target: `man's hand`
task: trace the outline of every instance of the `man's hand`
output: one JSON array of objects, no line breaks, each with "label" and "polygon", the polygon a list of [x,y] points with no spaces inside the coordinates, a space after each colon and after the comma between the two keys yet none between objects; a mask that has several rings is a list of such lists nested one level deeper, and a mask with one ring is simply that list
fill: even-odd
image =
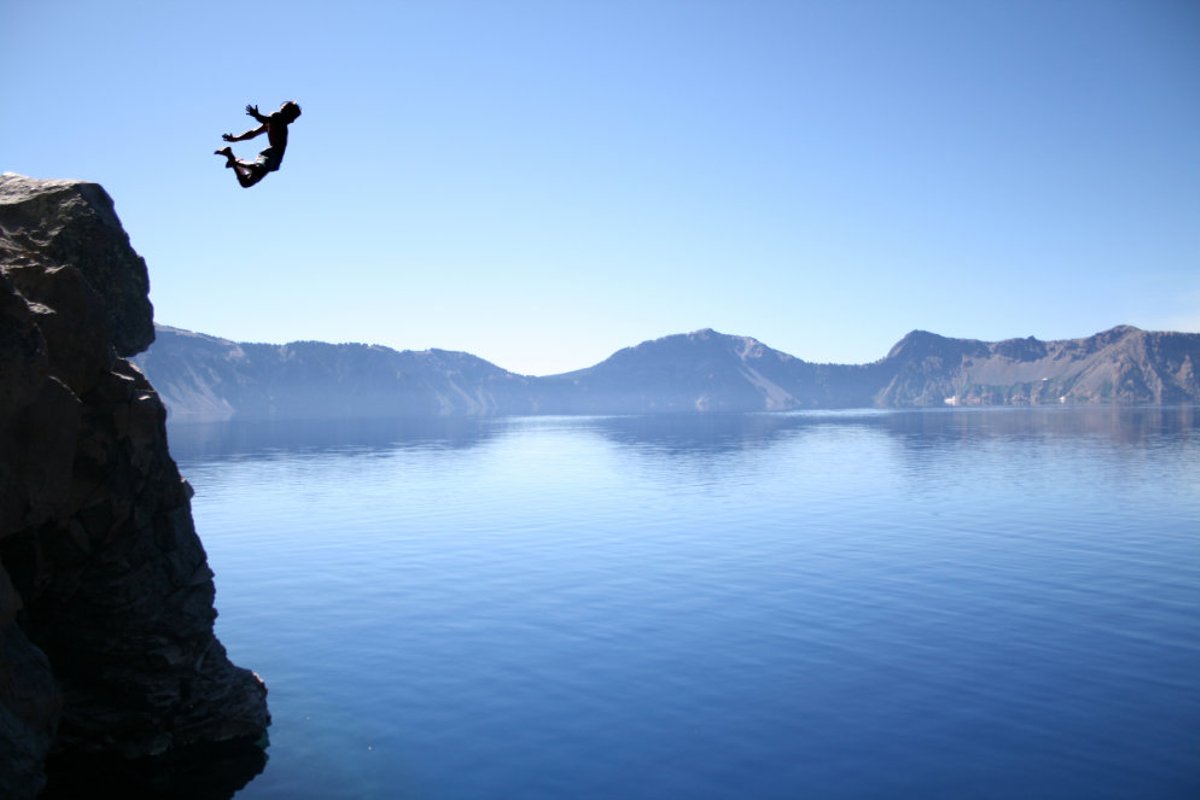
[{"label": "man's hand", "polygon": [[224,133],[221,137],[224,141],[229,142],[233,142],[238,140],[233,134],[229,133]]},{"label": "man's hand", "polygon": [[245,109],[247,115],[251,116],[257,120],[261,121],[261,116],[258,110],[257,105],[250,105],[248,104]]}]

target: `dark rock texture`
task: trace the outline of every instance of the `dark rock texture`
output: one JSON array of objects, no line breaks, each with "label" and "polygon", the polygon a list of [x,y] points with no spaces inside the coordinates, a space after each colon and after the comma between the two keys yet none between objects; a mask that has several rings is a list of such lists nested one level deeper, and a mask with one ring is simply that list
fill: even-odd
[{"label": "dark rock texture", "polygon": [[98,185],[67,181],[39,181],[6,173],[0,177],[0,754],[0,798],[34,797],[44,781],[42,766],[49,751],[145,757],[191,744],[261,739],[269,722],[262,681],[232,664],[214,634],[214,578],[191,520],[189,489],[168,453],[163,402],[141,372],[124,358],[154,341],[145,263],[134,253],[106,195]]},{"label": "dark rock texture", "polygon": [[112,344],[119,356],[128,357],[146,349],[154,340],[153,309],[149,301],[149,279],[145,262],[132,248],[107,193],[97,184],[65,180],[37,180],[5,172],[0,178],[0,224],[4,232],[0,239],[0,259],[7,265],[27,263],[43,268],[73,266],[101,297],[111,325]]},{"label": "dark rock texture", "polygon": [[982,405],[1186,403],[1200,401],[1200,334],[1148,332],[1124,325],[1084,339],[1043,342],[1031,337],[993,343],[944,337],[919,330],[907,335],[881,360],[865,365],[814,364],[773,349],[752,338],[705,330],[666,337],[623,349],[594,367],[549,377],[518,376],[466,353],[393,351],[389,348],[304,342],[285,345],[244,344],[160,326],[156,344],[137,360],[159,388],[175,420],[275,419],[536,414],[618,414],[781,411],[802,409]]}]

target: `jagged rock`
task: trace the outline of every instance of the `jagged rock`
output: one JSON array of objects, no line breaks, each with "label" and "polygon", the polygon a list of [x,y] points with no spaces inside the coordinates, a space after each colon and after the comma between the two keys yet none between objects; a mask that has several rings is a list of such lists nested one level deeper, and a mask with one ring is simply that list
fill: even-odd
[{"label": "jagged rock", "polygon": [[48,370],[48,358],[44,336],[35,322],[27,301],[20,295],[4,273],[0,273],[0,419],[6,419],[17,410],[27,405],[38,392],[41,382]]},{"label": "jagged rock", "polygon": [[262,681],[232,664],[213,632],[215,590],[206,555],[192,524],[189,489],[168,453],[163,402],[145,377],[125,359],[154,340],[145,264],[130,247],[106,193],[97,185],[70,181],[40,181],[4,173],[0,183],[0,657],[0,797],[35,797],[43,784],[42,764],[51,749],[67,760],[75,756],[142,758],[197,745],[262,739],[269,721]]},{"label": "jagged rock", "polygon": [[61,712],[62,696],[55,682],[45,653],[30,642],[15,618],[22,608],[21,600],[4,570],[0,568],[0,753],[4,754],[0,767],[0,797],[11,798],[33,797],[44,782],[43,763],[52,743]]},{"label": "jagged rock", "polygon": [[98,184],[68,180],[38,180],[7,172],[0,175],[0,261],[10,266],[28,263],[45,269],[62,266],[74,266],[102,297],[112,326],[112,343],[118,355],[127,357],[142,351],[154,341],[153,309],[149,299],[149,279],[145,262],[132,248],[108,194]]}]

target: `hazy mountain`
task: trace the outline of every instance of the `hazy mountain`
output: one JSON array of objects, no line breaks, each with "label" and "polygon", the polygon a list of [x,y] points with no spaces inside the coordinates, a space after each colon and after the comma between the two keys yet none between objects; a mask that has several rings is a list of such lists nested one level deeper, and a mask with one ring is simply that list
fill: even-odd
[{"label": "hazy mountain", "polygon": [[538,380],[544,409],[561,413],[637,413],[715,411],[775,411],[804,408],[870,406],[878,383],[878,365],[854,366],[813,364],[771,348],[750,337],[728,335],[707,329],[695,332],[670,336],[623,349],[594,367]]},{"label": "hazy mountain", "polygon": [[402,351],[361,344],[334,344],[307,341],[278,345],[240,343],[164,326],[157,326],[158,345],[138,358],[139,367],[159,381],[158,389],[176,419],[213,420],[237,418],[287,418],[497,415],[535,413],[529,378],[515,375],[470,354],[442,350]]},{"label": "hazy mountain", "polygon": [[1031,337],[991,343],[972,340],[950,339],[918,330],[903,338],[882,362],[890,379],[875,398],[876,405],[888,407],[935,405],[947,402],[963,405],[1014,405],[1060,403],[1172,403],[1200,401],[1196,368],[1200,363],[1200,334],[1148,332],[1128,326],[1120,326],[1087,338],[1044,342]]},{"label": "hazy mountain", "polygon": [[279,418],[776,411],[813,408],[1072,403],[1168,403],[1200,400],[1195,364],[1200,360],[1200,334],[1154,333],[1123,326],[1083,339],[1044,342],[1033,338],[988,342],[948,338],[922,331],[909,333],[881,360],[865,365],[812,364],[771,348],[754,339],[705,330],[643,342],[586,369],[547,377],[519,376],[469,354],[438,350],[401,352],[378,346],[301,342],[284,345],[244,344],[160,326],[156,343],[138,360],[177,419]]}]

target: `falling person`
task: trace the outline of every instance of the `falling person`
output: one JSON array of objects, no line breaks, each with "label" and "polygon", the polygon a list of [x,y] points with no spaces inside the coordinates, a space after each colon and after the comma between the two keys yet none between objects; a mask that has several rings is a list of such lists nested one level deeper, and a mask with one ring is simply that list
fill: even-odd
[{"label": "falling person", "polygon": [[253,162],[235,158],[229,146],[216,150],[215,154],[224,156],[227,160],[225,167],[234,169],[239,184],[245,188],[255,185],[269,172],[277,171],[281,165],[288,141],[288,126],[301,115],[301,107],[293,101],[285,101],[278,110],[268,116],[260,114],[256,105],[246,105],[246,113],[262,124],[237,136],[227,132],[221,136],[225,142],[246,141],[266,132],[269,146],[261,152]]}]

